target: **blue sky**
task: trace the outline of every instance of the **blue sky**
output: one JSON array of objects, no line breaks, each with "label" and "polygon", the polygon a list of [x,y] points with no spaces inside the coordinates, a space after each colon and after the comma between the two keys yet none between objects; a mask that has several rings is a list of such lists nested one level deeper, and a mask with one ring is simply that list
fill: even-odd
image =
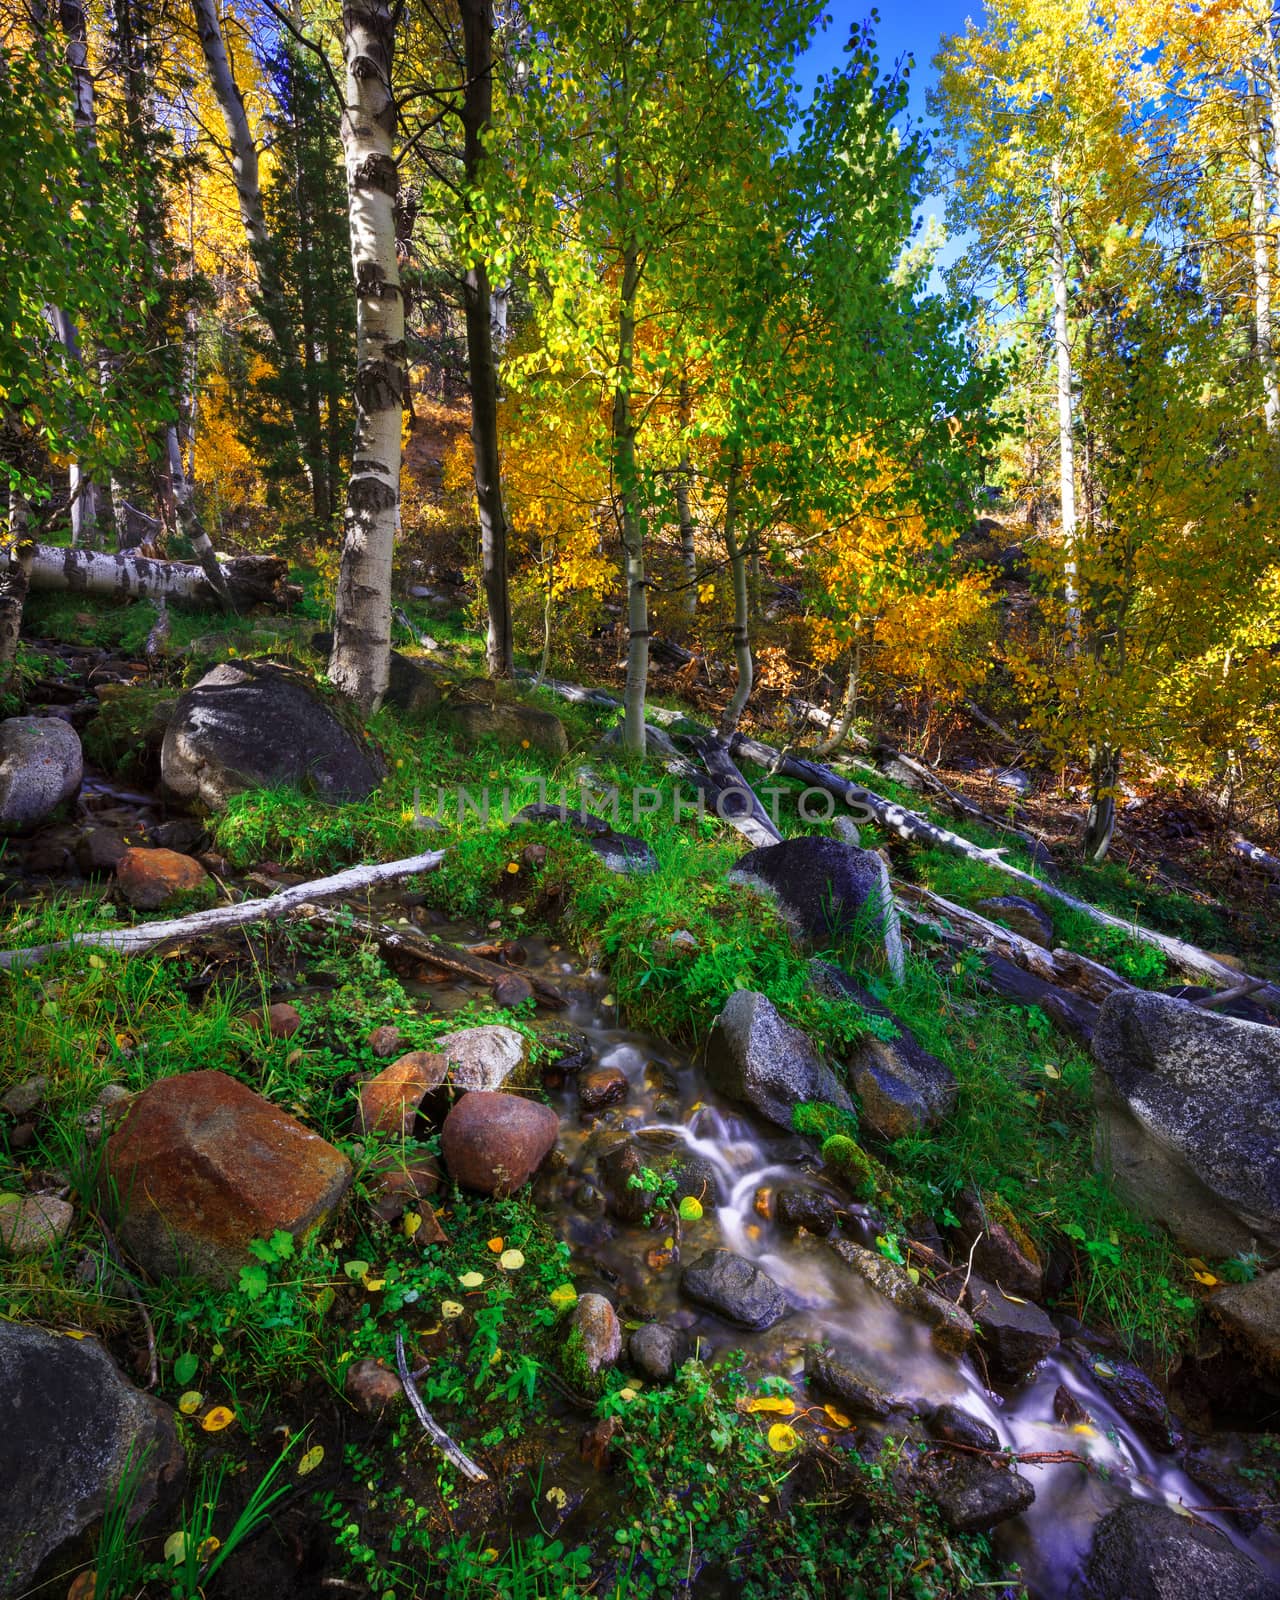
[{"label": "blue sky", "polygon": [[[961,31],[968,17],[981,24],[983,15],[982,0],[888,0],[878,8],[880,17],[875,30],[881,70],[886,73],[900,57],[913,56],[908,112],[914,124],[929,126],[925,108],[926,95],[934,80],[932,61],[943,35]],[[840,66],[851,25],[869,16],[871,7],[856,0],[831,0],[825,9],[830,24],[819,33],[800,65],[801,84],[810,88],[819,73]],[[942,220],[943,204],[941,197],[929,196],[916,213],[921,222],[934,213]],[[959,252],[957,243],[944,250],[941,259],[944,265]]]}]

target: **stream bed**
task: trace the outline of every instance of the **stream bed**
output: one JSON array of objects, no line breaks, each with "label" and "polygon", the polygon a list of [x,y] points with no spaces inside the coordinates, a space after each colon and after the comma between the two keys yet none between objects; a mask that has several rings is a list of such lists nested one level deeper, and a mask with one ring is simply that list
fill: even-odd
[{"label": "stream bed", "polygon": [[[681,1332],[687,1351],[707,1360],[741,1349],[751,1370],[787,1377],[795,1384],[797,1405],[821,1407],[830,1395],[804,1392],[805,1350],[816,1343],[856,1350],[859,1368],[887,1395],[904,1402],[888,1419],[825,1429],[832,1449],[861,1448],[887,1436],[903,1439],[910,1417],[949,1402],[995,1430],[1002,1447],[1020,1454],[1067,1453],[1076,1459],[1025,1463],[1018,1468],[1036,1492],[1031,1508],[996,1528],[991,1537],[998,1555],[1018,1565],[1032,1600],[1067,1600],[1076,1593],[1097,1520],[1130,1498],[1158,1502],[1216,1528],[1274,1579],[1280,1579],[1280,1539],[1264,1527],[1248,1536],[1180,1466],[1178,1456],[1155,1449],[1121,1416],[1099,1379],[1114,1370],[1078,1331],[1018,1385],[990,1384],[975,1357],[949,1358],[936,1350],[923,1323],[902,1313],[845,1265],[825,1241],[779,1225],[774,1202],[779,1190],[808,1190],[827,1199],[838,1212],[840,1236],[875,1249],[876,1219],[825,1176],[813,1141],[783,1132],[717,1097],[695,1060],[657,1039],[619,1026],[603,974],[586,969],[559,946],[526,937],[527,971],[557,984],[570,1000],[556,1024],[581,1035],[590,1050],[581,1070],[614,1069],[626,1079],[626,1097],[594,1114],[582,1110],[574,1071],[548,1083],[548,1095],[561,1117],[562,1166],[537,1180],[536,1194],[570,1248],[579,1292],[596,1289],[612,1300],[625,1327],[656,1319]],[[673,1154],[699,1177],[704,1215],[693,1223],[651,1225],[620,1220],[607,1206],[599,1154],[628,1136],[656,1158]],[[756,1263],[785,1292],[791,1313],[765,1333],[744,1331],[689,1300],[680,1288],[681,1266],[719,1246]],[[449,1012],[477,997],[466,985],[409,984],[434,1011]],[[434,931],[461,945],[485,938],[479,927],[453,924]],[[1079,1407],[1067,1407],[1076,1420],[1058,1420],[1064,1387]]]}]

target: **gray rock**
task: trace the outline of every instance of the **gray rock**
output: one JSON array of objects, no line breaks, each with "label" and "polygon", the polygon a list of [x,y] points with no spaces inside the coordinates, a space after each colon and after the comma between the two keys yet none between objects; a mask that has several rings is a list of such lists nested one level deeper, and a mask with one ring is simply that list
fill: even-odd
[{"label": "gray rock", "polygon": [[888,1417],[896,1404],[861,1367],[856,1351],[848,1349],[810,1349],[805,1358],[805,1381],[840,1403],[841,1407],[853,1415],[881,1419]]},{"label": "gray rock", "polygon": [[1026,1511],[1035,1501],[1035,1491],[1028,1480],[1009,1468],[981,1458],[939,1451],[929,1457],[921,1470],[922,1486],[937,1505],[947,1526],[956,1533],[984,1533]]},{"label": "gray rock", "polygon": [[1073,1343],[1072,1349],[1082,1358],[1089,1377],[1122,1417],[1154,1448],[1165,1453],[1174,1453],[1181,1449],[1184,1441],[1180,1426],[1170,1411],[1163,1394],[1156,1384],[1135,1364],[1112,1354],[1098,1354]]},{"label": "gray rock", "polygon": [[1229,1542],[1224,1534],[1181,1515],[1164,1505],[1134,1500],[1115,1508],[1097,1523],[1085,1569],[1085,1593],[1089,1600],[1279,1600],[1280,1587]]},{"label": "gray rock", "polygon": [[779,1223],[792,1231],[801,1228],[819,1237],[826,1237],[834,1230],[837,1220],[837,1209],[830,1197],[820,1191],[808,1188],[784,1187],[777,1192],[776,1212]]},{"label": "gray rock", "polygon": [[65,1200],[49,1195],[0,1196],[0,1247],[12,1256],[35,1256],[45,1254],[65,1238],[70,1229],[74,1216],[73,1206]]},{"label": "gray rock", "polygon": [[861,847],[861,839],[860,832],[856,824],[850,817],[843,815],[837,815],[832,820],[831,827],[833,835],[844,844],[857,848]]},{"label": "gray rock", "polygon": [[894,981],[902,981],[903,957],[899,917],[884,861],[876,854],[827,837],[802,836],[751,851],[736,862],[730,880],[759,886],[775,898],[783,914],[804,937],[826,944],[833,937],[857,935],[882,943]]},{"label": "gray rock", "polygon": [[83,758],[78,734],[65,722],[54,717],[16,717],[0,722],[0,833],[31,831],[79,791],[83,776]]},{"label": "gray rock", "polygon": [[1280,1269],[1264,1274],[1247,1283],[1226,1286],[1214,1294],[1209,1303],[1211,1314],[1236,1342],[1242,1344],[1257,1362],[1274,1372],[1280,1372]]},{"label": "gray rock", "polygon": [[177,1489],[184,1473],[184,1457],[171,1408],[130,1386],[96,1340],[59,1337],[34,1326],[0,1321],[0,1484],[0,1595],[23,1593],[43,1564],[98,1521],[129,1460],[147,1451],[132,1514],[136,1519]]},{"label": "gray rock", "polygon": [[784,1022],[766,995],[742,989],[731,995],[713,1027],[707,1044],[706,1067],[712,1086],[730,1099],[751,1105],[770,1121],[790,1131],[794,1105],[819,1100],[852,1111],[852,1099],[801,1031]]},{"label": "gray rock", "polygon": [[657,870],[657,859],[649,845],[638,837],[615,831],[606,820],[584,810],[564,807],[535,801],[521,810],[515,817],[515,822],[558,822],[585,836],[592,849],[608,870],[621,874],[646,874]]},{"label": "gray rock", "polygon": [[217,665],[179,699],[164,739],[161,755],[162,784],[172,797],[216,811],[224,808],[231,795],[252,788],[291,785],[330,803],[364,799],[382,779],[382,765],[372,746],[352,731],[303,675],[266,663],[244,662]]},{"label": "gray rock", "polygon": [[[562,756],[568,753],[568,737],[563,724],[554,713],[517,702],[497,701],[487,698],[451,700],[447,707],[448,714],[469,741],[491,738],[504,745],[519,748],[533,747],[553,756]],[[461,686],[465,692],[491,694],[491,686],[483,680]]]},{"label": "gray rock", "polygon": [[958,1197],[959,1224],[953,1235],[959,1251],[979,1275],[995,1283],[1004,1291],[1038,1302],[1043,1292],[1044,1268],[1034,1244],[1008,1212],[1002,1221],[997,1203],[985,1203],[971,1190]]},{"label": "gray rock", "polygon": [[657,1322],[643,1325],[632,1332],[628,1346],[629,1359],[636,1372],[642,1377],[652,1382],[663,1384],[670,1382],[680,1361],[685,1341],[679,1331]]},{"label": "gray rock", "polygon": [[465,1090],[497,1091],[524,1066],[528,1055],[528,1043],[521,1033],[505,1025],[485,1025],[451,1032],[432,1042],[430,1050],[443,1057],[447,1064],[447,1082],[456,1089]]},{"label": "gray rock", "polygon": [[1265,1255],[1280,1249],[1280,1030],[1215,1014],[1156,993],[1130,991],[1113,994],[1103,1005],[1095,1037],[1097,1121],[1095,1148],[1098,1163],[1111,1172],[1117,1189],[1137,1212],[1167,1227],[1186,1249],[1207,1259],[1221,1259],[1259,1247]]},{"label": "gray rock", "polygon": [[48,1078],[44,1075],[35,1075],[11,1086],[0,1100],[0,1108],[14,1118],[27,1116],[41,1106],[48,1087]]},{"label": "gray rock", "polygon": [[932,1437],[941,1441],[987,1451],[997,1451],[1001,1448],[998,1434],[991,1426],[957,1404],[948,1402],[938,1406],[928,1418],[927,1427]]},{"label": "gray rock", "polygon": [[714,1311],[729,1321],[744,1328],[761,1331],[771,1327],[787,1315],[789,1307],[782,1290],[766,1273],[745,1258],[723,1249],[708,1252],[683,1269],[681,1287],[688,1297]]},{"label": "gray rock", "polygon": [[969,1346],[975,1335],[974,1322],[965,1311],[922,1283],[916,1283],[902,1267],[844,1237],[830,1240],[828,1248],[870,1286],[906,1315],[918,1318],[930,1328],[933,1345],[945,1354],[958,1356]]},{"label": "gray rock", "polygon": [[588,1293],[581,1296],[575,1304],[571,1320],[571,1336],[576,1333],[581,1345],[581,1357],[587,1374],[594,1379],[599,1377],[603,1370],[616,1364],[622,1350],[622,1332],[616,1313],[608,1299],[597,1293]]},{"label": "gray rock", "polygon": [[1009,895],[988,897],[977,902],[974,909],[983,916],[1007,926],[1015,933],[1047,949],[1052,949],[1055,941],[1054,927],[1051,917],[1037,903],[1023,896]]},{"label": "gray rock", "polygon": [[829,999],[850,1001],[867,1013],[893,1023],[899,1034],[889,1041],[868,1034],[859,1040],[849,1055],[850,1081],[860,1100],[863,1119],[869,1129],[887,1141],[938,1123],[953,1109],[958,1091],[951,1069],[921,1046],[908,1027],[843,971],[830,963],[816,960],[809,965],[815,991]]},{"label": "gray rock", "polygon": [[1047,1314],[1032,1302],[1007,1296],[997,1287],[975,1276],[970,1279],[968,1292],[971,1313],[978,1326],[980,1340],[996,1373],[1009,1380],[1016,1380],[1026,1376],[1059,1345],[1060,1335]]}]

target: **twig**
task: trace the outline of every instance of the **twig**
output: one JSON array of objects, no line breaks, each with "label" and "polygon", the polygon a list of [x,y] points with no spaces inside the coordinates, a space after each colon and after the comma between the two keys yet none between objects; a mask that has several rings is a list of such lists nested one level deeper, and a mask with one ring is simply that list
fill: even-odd
[{"label": "twig", "polygon": [[407,1366],[402,1332],[396,1331],[396,1357],[399,1376],[414,1413],[436,1447],[450,1461],[473,1483],[489,1482],[488,1475],[456,1444],[427,1411]]}]

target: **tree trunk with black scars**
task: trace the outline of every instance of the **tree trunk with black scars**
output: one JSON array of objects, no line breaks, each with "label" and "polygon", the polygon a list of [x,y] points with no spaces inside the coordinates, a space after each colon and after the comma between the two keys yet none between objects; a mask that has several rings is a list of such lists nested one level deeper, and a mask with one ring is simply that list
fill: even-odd
[{"label": "tree trunk with black scars", "polygon": [[[675,493],[680,544],[680,556],[684,574],[681,610],[691,620],[696,614],[698,600],[697,589],[697,562],[695,538],[696,530],[691,508],[690,493],[693,471],[686,443],[676,474]],[[687,431],[690,423],[690,397],[687,379],[682,378],[680,390],[680,420],[682,429]]]},{"label": "tree trunk with black scars", "polygon": [[[462,282],[468,354],[475,489],[481,536],[481,570],[488,617],[486,663],[490,677],[510,677],[513,670],[513,644],[508,571],[508,530],[502,494],[498,422],[498,384],[492,333],[492,297],[487,262],[478,258],[467,264]],[[491,120],[493,92],[493,0],[461,0],[465,79],[461,113],[464,133],[464,207],[469,217],[484,153],[483,135]]]},{"label": "tree trunk with black scars", "polygon": [[1116,790],[1119,782],[1121,752],[1105,745],[1094,746],[1090,753],[1090,781],[1091,791],[1083,844],[1083,852],[1086,860],[1092,863],[1101,863],[1108,853],[1114,832],[1116,817]]},{"label": "tree trunk with black scars", "polygon": [[643,519],[638,502],[636,427],[631,400],[634,366],[635,312],[640,273],[638,253],[630,243],[623,250],[618,316],[618,354],[612,409],[612,435],[614,491],[623,557],[627,599],[628,649],[624,697],[623,748],[642,756],[646,751],[645,712],[649,656],[649,638]]},{"label": "tree trunk with black scars", "polygon": [[[301,389],[299,353],[295,333],[282,289],[274,248],[266,221],[261,188],[258,154],[241,93],[228,57],[219,19],[217,0],[192,0],[193,14],[210,81],[225,126],[240,216],[254,265],[260,306],[275,345],[281,372],[291,403],[296,403]],[[306,468],[305,453],[300,450],[302,465]]]},{"label": "tree trunk with black scars", "polygon": [[345,76],[342,136],[349,195],[349,217],[357,310],[356,430],[344,521],[344,534],[329,675],[339,689],[367,714],[379,706],[389,680],[392,558],[400,491],[402,417],[406,392],[404,305],[397,262],[395,212],[399,176],[393,150],[397,118],[391,75],[395,26],[387,0],[347,0],[343,7]]},{"label": "tree trunk with black scars", "polygon": [[729,466],[726,490],[724,533],[734,596],[734,617],[732,639],[737,675],[735,690],[721,718],[718,731],[721,739],[727,741],[737,728],[753,687],[754,670],[750,639],[750,605],[746,554],[738,538],[738,497],[741,462],[736,451]]},{"label": "tree trunk with black scars", "polygon": [[16,655],[25,601],[28,590],[34,546],[29,536],[29,508],[27,500],[15,489],[10,488],[7,537],[0,548],[0,684],[7,679]]}]

